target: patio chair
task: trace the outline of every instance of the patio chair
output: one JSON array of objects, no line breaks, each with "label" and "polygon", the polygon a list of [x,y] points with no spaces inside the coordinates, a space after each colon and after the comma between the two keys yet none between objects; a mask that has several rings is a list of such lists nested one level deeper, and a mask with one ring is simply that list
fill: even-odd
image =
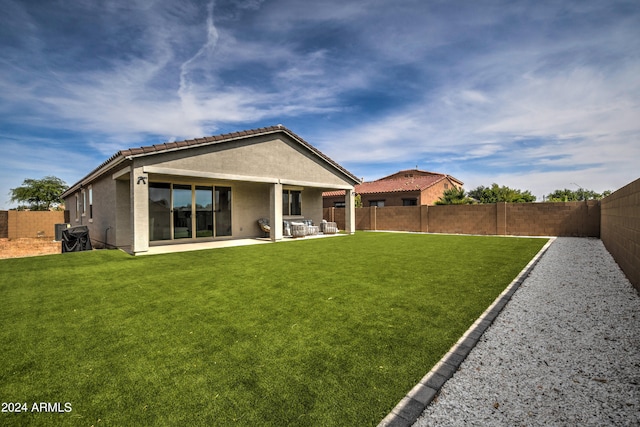
[{"label": "patio chair", "polygon": [[269,220],[266,218],[261,218],[257,221],[260,227],[260,228],[264,234],[263,237],[269,237],[270,233],[270,229]]},{"label": "patio chair", "polygon": [[305,237],[308,233],[308,226],[305,224],[301,222],[291,222],[291,236],[295,238],[301,237]]},{"label": "patio chair", "polygon": [[325,234],[334,234],[338,233],[337,223],[333,222],[328,222],[324,220],[321,224],[321,231]]}]

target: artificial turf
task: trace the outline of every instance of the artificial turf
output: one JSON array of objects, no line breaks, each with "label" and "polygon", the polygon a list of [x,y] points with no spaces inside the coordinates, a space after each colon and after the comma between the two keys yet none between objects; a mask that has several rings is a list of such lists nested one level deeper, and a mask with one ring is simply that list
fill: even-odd
[{"label": "artificial turf", "polygon": [[[0,413],[1,425],[42,425],[117,426],[128,425],[375,426],[429,370],[545,244],[546,239],[428,235],[393,233],[361,233],[351,236],[133,258],[119,251],[96,251],[0,261],[0,401],[27,404],[27,413]],[[49,403],[50,412],[32,412],[33,404]]]}]

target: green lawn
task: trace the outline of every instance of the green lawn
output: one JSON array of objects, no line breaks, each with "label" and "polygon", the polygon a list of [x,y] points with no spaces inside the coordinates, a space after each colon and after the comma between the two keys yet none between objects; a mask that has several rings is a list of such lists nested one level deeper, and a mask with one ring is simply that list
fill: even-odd
[{"label": "green lawn", "polygon": [[134,425],[357,426],[376,425],[429,370],[545,244],[545,239],[424,235],[392,233],[358,233],[352,236],[134,258],[118,251],[98,251],[0,261],[0,401],[26,403],[30,410],[34,402],[71,403],[69,413],[0,413],[1,425],[46,425],[113,426]]}]

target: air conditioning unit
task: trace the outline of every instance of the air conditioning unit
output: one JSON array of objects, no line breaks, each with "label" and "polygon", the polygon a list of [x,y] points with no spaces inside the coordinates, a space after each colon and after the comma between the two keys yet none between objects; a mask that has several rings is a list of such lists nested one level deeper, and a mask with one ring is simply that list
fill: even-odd
[{"label": "air conditioning unit", "polygon": [[61,241],[62,239],[62,231],[71,227],[71,224],[67,223],[62,223],[60,224],[55,224],[55,241]]}]

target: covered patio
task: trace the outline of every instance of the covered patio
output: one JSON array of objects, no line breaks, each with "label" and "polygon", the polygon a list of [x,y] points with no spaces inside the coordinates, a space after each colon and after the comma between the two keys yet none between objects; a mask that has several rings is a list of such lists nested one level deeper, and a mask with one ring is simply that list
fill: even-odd
[{"label": "covered patio", "polygon": [[284,221],[310,221],[318,227],[323,219],[322,193],[342,189],[345,193],[345,232],[355,233],[355,214],[354,187],[359,179],[288,129],[280,125],[272,127],[120,151],[68,190],[63,196],[69,209],[72,225],[87,225],[94,247],[115,246],[136,255],[148,252],[159,246],[179,246],[186,249],[186,245],[258,238],[264,236],[257,220],[267,218],[270,225],[270,241],[281,241],[285,236]]},{"label": "covered patio", "polygon": [[[192,251],[216,249],[232,247],[236,247],[274,243],[271,238],[247,238],[245,239],[235,239],[189,243],[183,243],[171,245],[151,246],[148,251],[138,255],[155,255],[171,253]],[[307,236],[302,239],[290,238],[284,238],[277,243],[284,243],[310,239],[319,239],[341,237],[347,236],[347,234],[317,234],[319,235]]]}]

